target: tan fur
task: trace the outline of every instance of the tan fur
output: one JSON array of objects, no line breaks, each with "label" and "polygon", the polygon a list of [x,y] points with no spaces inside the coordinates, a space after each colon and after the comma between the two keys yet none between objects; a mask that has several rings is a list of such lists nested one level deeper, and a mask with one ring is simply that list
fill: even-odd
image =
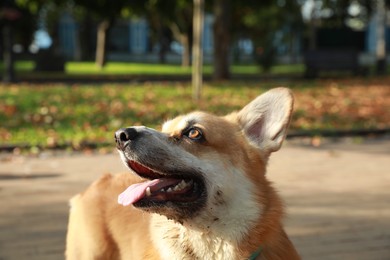
[{"label": "tan fur", "polygon": [[[222,165],[240,170],[255,188],[253,196],[261,211],[251,227],[238,241],[228,241],[223,236],[224,232],[236,227],[227,226],[221,231],[220,216],[213,216],[215,223],[202,225],[202,223],[209,223],[207,219],[200,220],[200,224],[191,220],[185,220],[181,223],[168,219],[164,216],[140,210],[131,206],[123,207],[117,203],[117,196],[131,184],[143,180],[131,174],[106,175],[91,185],[85,192],[75,196],[71,201],[71,207],[67,238],[66,258],[70,260],[77,259],[163,259],[167,252],[176,251],[170,255],[176,255],[178,259],[204,259],[208,252],[201,252],[202,247],[193,241],[198,236],[205,240],[212,240],[210,250],[215,250],[214,259],[224,259],[225,252],[237,259],[246,259],[261,246],[262,250],[261,255],[256,259],[300,259],[282,226],[283,208],[281,200],[265,176],[268,150],[264,153],[259,152],[259,148],[252,144],[239,125],[240,114],[234,113],[225,117],[219,117],[201,112],[196,112],[189,115],[179,117],[166,123],[163,128],[162,133],[178,138],[184,125],[183,121],[195,118],[197,122],[196,126],[204,131],[208,143],[201,145],[197,145],[184,141],[180,144],[180,148],[203,160],[210,158],[218,158]],[[288,124],[289,116],[284,123],[285,128]],[[217,198],[215,203],[216,207],[220,206]],[[220,248],[214,245],[212,243],[220,243]],[[292,104],[286,108],[291,110]],[[226,203],[221,199],[220,204]]]},{"label": "tan fur", "polygon": [[[71,207],[67,238],[67,248],[66,255],[67,259],[148,259],[144,257],[154,251],[146,246],[151,244],[151,240],[147,231],[150,219],[150,215],[138,210],[131,208],[124,208],[117,204],[117,197],[126,187],[132,183],[141,181],[140,179],[129,174],[124,173],[114,176],[107,174],[94,183],[83,193],[75,196],[71,201]],[[134,237],[134,233],[140,234]],[[136,247],[138,250],[131,250]]]}]

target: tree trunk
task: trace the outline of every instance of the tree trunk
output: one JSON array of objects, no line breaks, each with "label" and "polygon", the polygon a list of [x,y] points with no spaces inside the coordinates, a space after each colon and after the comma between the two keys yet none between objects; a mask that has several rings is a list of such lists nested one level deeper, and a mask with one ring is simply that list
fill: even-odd
[{"label": "tree trunk", "polygon": [[203,34],[204,14],[204,0],[194,0],[193,26],[193,57],[192,78],[193,96],[193,100],[197,102],[201,99],[201,91],[203,82],[202,78],[203,60],[202,38]]},{"label": "tree trunk", "polygon": [[315,5],[313,5],[311,10],[310,11],[309,29],[308,40],[308,44],[309,50],[316,50],[317,48],[317,29],[318,19],[317,21],[318,13]]},{"label": "tree trunk", "polygon": [[5,70],[4,69],[3,81],[8,83],[13,82],[15,81],[14,64],[14,57],[12,49],[13,38],[12,27],[7,23],[5,23],[2,28],[3,48],[3,54]]},{"label": "tree trunk", "polygon": [[191,57],[190,59],[191,53],[191,45],[190,38],[189,34],[192,32],[183,32],[180,30],[178,25],[174,23],[170,23],[170,28],[172,32],[175,39],[183,46],[182,61],[182,66],[185,67],[189,67],[191,64]]},{"label": "tree trunk", "polygon": [[230,4],[229,0],[215,0],[214,5],[214,15],[215,19],[214,24],[214,35],[214,69],[213,78],[217,80],[227,79],[230,78],[229,61],[230,32],[230,10]]},{"label": "tree trunk", "polygon": [[382,75],[386,74],[386,47],[385,26],[386,16],[385,1],[383,0],[378,0],[376,8],[377,8],[376,17],[377,18],[376,25],[376,71],[377,75]]},{"label": "tree trunk", "polygon": [[95,61],[97,66],[101,69],[103,68],[106,62],[106,45],[107,33],[111,23],[110,22],[110,21],[106,19],[99,23],[98,28],[97,35],[96,54],[96,59]]},{"label": "tree trunk", "polygon": [[93,59],[94,54],[91,50],[93,45],[93,41],[91,40],[91,36],[90,32],[93,25],[92,24],[92,20],[91,16],[88,12],[85,17],[84,16],[81,22],[79,31],[78,44],[80,47],[80,52],[81,60],[89,60]]},{"label": "tree trunk", "polygon": [[182,34],[181,37],[181,42],[183,46],[182,61],[182,67],[189,67],[191,64],[191,60],[190,58],[191,52],[190,48],[191,49],[190,43],[188,35],[184,34]]}]

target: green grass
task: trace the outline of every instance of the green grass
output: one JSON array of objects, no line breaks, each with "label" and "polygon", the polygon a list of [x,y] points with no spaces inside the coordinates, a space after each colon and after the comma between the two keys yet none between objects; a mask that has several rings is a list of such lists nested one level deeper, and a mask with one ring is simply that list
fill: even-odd
[{"label": "green grass", "polygon": [[198,105],[191,101],[191,88],[187,85],[176,84],[162,85],[141,85],[109,84],[101,86],[87,85],[60,85],[34,86],[26,85],[0,86],[0,94],[1,106],[0,119],[3,123],[0,127],[0,143],[27,143],[35,145],[46,145],[53,141],[58,144],[69,143],[79,143],[85,141],[100,142],[111,141],[113,132],[120,127],[127,125],[137,125],[144,124],[156,128],[160,123],[169,118],[196,109],[203,109],[218,113],[223,113],[237,108],[250,98],[255,96],[259,90],[251,88],[242,89],[240,95],[233,87],[223,88],[212,87],[205,91],[205,100]]},{"label": "green grass", "polygon": [[[15,144],[26,143],[32,145],[48,146],[72,143],[76,147],[84,142],[113,142],[113,134],[118,128],[131,125],[144,125],[155,128],[159,127],[161,123],[168,119],[193,110],[203,110],[222,115],[239,109],[258,95],[270,88],[279,86],[278,82],[257,83],[253,82],[234,82],[207,83],[204,87],[202,102],[197,104],[192,101],[192,91],[189,83],[161,83],[125,84],[54,84],[32,85],[26,84],[0,85],[0,144]],[[356,88],[341,85],[349,82],[338,84],[334,82],[299,81],[285,83],[292,88],[297,99],[294,117],[291,127],[293,130],[320,129],[345,129],[364,128],[389,126],[390,111],[385,110],[386,103],[373,107],[372,114],[367,114],[366,108],[359,105],[359,99],[364,97],[367,106],[368,102],[379,100],[378,98],[388,96],[389,92],[388,85],[380,88],[375,86],[371,89],[370,84]],[[363,108],[364,118],[360,113],[360,108]],[[362,84],[351,81],[351,85]],[[377,103],[372,102],[371,107]],[[355,91],[356,95],[350,96]]]},{"label": "green grass", "polygon": [[[109,62],[103,69],[99,69],[93,62],[68,62],[66,65],[66,73],[71,74],[111,74],[116,75],[120,74],[151,75],[191,75],[191,67],[182,67],[181,65],[169,64],[149,64],[137,63],[115,62]],[[259,66],[255,65],[232,65],[231,70],[232,74],[251,75],[260,74],[261,70]],[[283,74],[286,73],[303,73],[305,67],[301,64],[294,64],[292,65],[276,65],[272,68],[271,73]],[[213,69],[212,65],[204,65],[203,70],[204,74],[209,75],[212,73]]]},{"label": "green grass", "polygon": [[185,75],[191,73],[191,69],[187,67],[182,67],[178,65],[164,64],[165,65],[157,64],[128,63],[124,62],[109,62],[103,69],[99,69],[93,62],[68,62],[66,65],[66,73],[71,74],[111,74],[115,75],[122,74],[134,74],[141,75],[139,74],[150,75],[156,74],[159,75],[163,74],[166,75]]},{"label": "green grass", "polygon": [[[35,62],[33,61],[16,61],[15,64],[15,70],[18,72],[29,72],[33,71],[33,70],[35,66]],[[2,62],[0,62],[0,72],[3,73],[4,69],[4,63]]]},{"label": "green grass", "polygon": [[[18,75],[22,80],[25,75],[28,78],[53,78],[60,77],[99,76],[101,75],[106,76],[125,75],[129,76],[134,75],[138,76],[143,75],[147,76],[152,75],[191,75],[191,67],[183,67],[177,64],[161,64],[141,63],[119,62],[108,62],[103,69],[99,69],[94,62],[65,62],[65,73],[41,72],[34,71],[35,63],[34,61],[15,61],[15,68]],[[305,68],[304,64],[298,63],[300,64],[282,64],[273,66],[270,72],[266,73],[268,75],[296,75],[301,76],[304,74]],[[231,67],[231,73],[234,75],[260,75],[265,74],[258,65],[250,64],[246,64],[242,65],[238,64],[233,64]],[[211,75],[213,71],[213,67],[209,64],[205,64],[203,68],[203,75]],[[4,65],[0,62],[0,73],[2,74],[4,70]],[[374,71],[374,67],[370,67],[370,75],[375,75]],[[334,73],[330,75],[337,75],[341,73]],[[390,64],[387,69],[390,73]]]},{"label": "green grass", "polygon": [[[113,132],[120,127],[141,124],[156,128],[164,121],[177,115],[199,109],[222,115],[238,109],[267,89],[283,84],[293,89],[297,99],[292,129],[296,130],[319,129],[346,129],[380,127],[389,127],[390,111],[385,110],[387,103],[374,102],[390,95],[387,80],[379,90],[375,88],[368,78],[358,83],[351,81],[339,80],[338,82],[318,80],[295,81],[268,81],[257,82],[251,81],[213,82],[205,84],[202,102],[198,104],[192,103],[190,83],[99,84],[52,84],[30,85],[25,83],[8,85],[0,85],[0,144],[13,144],[26,143],[32,145],[50,146],[71,143],[76,146],[84,142],[112,142]],[[34,63],[30,61],[17,61],[16,66],[19,75],[34,75],[35,77],[78,76],[86,78],[96,75],[190,75],[192,69],[174,65],[168,65],[110,62],[100,71],[93,62],[67,62],[66,67],[66,74],[37,73],[33,71]],[[273,67],[271,74],[297,74],[302,75],[305,66],[298,64],[296,65],[281,65]],[[232,65],[232,73],[238,75],[256,75],[262,73],[257,65]],[[369,109],[363,107],[361,112],[358,98],[369,98],[364,103]],[[204,69],[205,74],[211,74],[213,68],[207,64]],[[349,97],[356,91],[355,85],[365,85],[359,89],[360,94]],[[329,97],[329,93],[338,93],[342,93],[338,96]]]},{"label": "green grass", "polygon": [[[138,63],[116,62],[108,62],[103,69],[99,69],[94,62],[67,62],[65,65],[65,73],[55,73],[35,72],[34,69],[35,64],[34,61],[15,61],[15,68],[18,74],[22,77],[26,75],[41,77],[71,76],[106,75],[191,75],[191,67],[183,67],[177,64],[154,64]],[[293,64],[291,65],[275,65],[271,70],[270,74],[297,74],[302,75],[304,71],[304,67],[303,64]],[[232,65],[231,72],[234,75],[258,75],[263,73],[260,67],[256,65]],[[203,68],[203,73],[206,75],[211,75],[213,71],[212,65],[206,64]],[[0,62],[0,72],[4,71],[4,66]]]}]

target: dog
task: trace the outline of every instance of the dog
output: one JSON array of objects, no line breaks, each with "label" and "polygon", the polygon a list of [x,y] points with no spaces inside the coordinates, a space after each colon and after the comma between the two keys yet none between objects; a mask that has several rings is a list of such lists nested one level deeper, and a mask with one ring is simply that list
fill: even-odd
[{"label": "dog", "polygon": [[282,220],[284,215],[282,201],[266,177],[266,164],[271,153],[279,150],[285,138],[293,107],[293,97],[291,91],[285,88],[275,88],[259,96],[240,110],[222,117],[202,112],[195,112],[177,117],[164,123],[161,131],[141,126],[120,129],[115,134],[116,145],[122,160],[133,174],[105,175],[95,182],[84,192],[72,198],[66,245],[66,259],[203,259],[217,260],[238,259],[300,259],[299,255],[283,229]]}]

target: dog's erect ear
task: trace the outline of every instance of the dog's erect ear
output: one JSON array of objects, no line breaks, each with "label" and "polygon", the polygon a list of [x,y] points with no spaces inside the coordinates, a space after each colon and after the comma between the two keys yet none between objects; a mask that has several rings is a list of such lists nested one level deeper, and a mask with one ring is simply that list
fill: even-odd
[{"label": "dog's erect ear", "polygon": [[237,118],[239,123],[247,136],[252,143],[267,154],[279,150],[285,137],[292,113],[293,105],[293,97],[291,91],[286,88],[275,88],[259,96],[237,113]]}]

